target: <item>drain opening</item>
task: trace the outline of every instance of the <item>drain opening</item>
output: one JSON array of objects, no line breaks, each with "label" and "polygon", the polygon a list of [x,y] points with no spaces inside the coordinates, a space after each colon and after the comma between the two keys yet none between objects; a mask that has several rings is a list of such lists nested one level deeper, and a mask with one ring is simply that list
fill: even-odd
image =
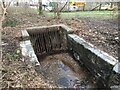
[{"label": "drain opening", "polygon": [[[58,85],[56,86],[65,87],[70,87],[68,88],[78,87],[80,88],[84,86],[84,88],[86,87],[91,88],[89,87],[94,88],[96,87],[95,84],[91,83],[94,81],[92,80],[88,80],[87,70],[85,73],[82,67],[80,67],[80,66],[70,55],[67,48],[67,40],[66,33],[61,31],[60,28],[61,27],[53,27],[51,28],[34,29],[30,30],[28,29],[27,31],[29,35],[30,39],[31,42],[36,55],[37,55],[39,62],[40,60],[41,66],[42,68],[45,73],[45,76],[50,80],[48,81],[52,81]],[[84,82],[85,84],[83,85],[80,83]],[[80,81],[79,82],[79,83],[76,82]],[[79,67],[79,71],[78,69]],[[73,65],[74,64],[76,65]],[[52,79],[49,79],[50,78]]]},{"label": "drain opening", "polygon": [[[68,51],[68,50],[72,51],[72,53],[75,59],[80,63],[80,61],[84,64],[87,69],[96,77],[94,78],[98,78],[98,83],[101,85],[106,87],[107,82],[112,71],[112,69],[117,62],[115,59],[104,52],[94,48],[93,46],[78,36],[72,33],[71,35],[71,29],[67,28],[67,30],[65,26],[64,25],[64,30],[59,26],[55,27],[51,26],[53,27],[45,27],[37,28],[27,29],[27,31],[29,34],[30,35],[26,35],[29,37],[36,55],[37,55],[38,58],[40,62],[41,57],[44,63],[44,59],[45,61],[47,57],[45,58],[42,58],[42,57],[45,57],[46,55],[51,56],[54,54],[63,53],[63,51],[69,52]],[[60,78],[59,83],[61,83],[61,79]],[[63,57],[67,57],[69,56],[65,56]],[[65,84],[63,85],[67,85],[69,84]],[[73,53],[76,52],[77,54]],[[68,61],[66,62],[69,62],[69,58]],[[71,65],[70,69],[72,67]],[[82,52],[85,51],[87,52]],[[98,68],[93,68],[96,67]],[[55,57],[54,59],[56,59]],[[67,66],[69,66],[68,64]],[[67,82],[67,79],[66,80]]]},{"label": "drain opening", "polygon": [[27,30],[30,36],[30,39],[32,43],[32,45],[37,56],[38,55],[42,55],[55,53],[63,51],[67,50],[66,49],[64,45],[64,42],[62,38],[63,38],[62,32],[61,32],[59,28],[47,28],[45,29],[38,29],[31,31],[33,30]]}]

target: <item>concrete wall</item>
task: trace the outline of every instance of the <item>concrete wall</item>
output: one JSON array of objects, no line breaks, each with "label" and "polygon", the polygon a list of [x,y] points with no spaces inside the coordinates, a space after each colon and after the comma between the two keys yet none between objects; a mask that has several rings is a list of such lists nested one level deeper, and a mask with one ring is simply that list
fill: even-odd
[{"label": "concrete wall", "polygon": [[96,78],[98,80],[98,84],[102,85],[99,87],[105,86],[103,87],[107,87],[107,84],[108,86],[110,76],[112,75],[114,66],[118,63],[118,60],[117,60],[111,56],[104,52],[96,48],[91,44],[85,41],[85,40],[74,34],[68,34],[68,47],[70,51],[71,51],[73,56],[78,62],[83,64]]},{"label": "concrete wall", "polygon": [[[112,82],[112,80],[115,75],[115,73],[120,74],[120,63],[116,59],[104,52],[94,47],[94,45],[90,44],[91,43],[85,41],[84,39],[79,37],[78,35],[74,34],[74,31],[70,28],[62,24],[58,25],[46,26],[39,27],[35,27],[29,28],[25,30],[22,31],[23,39],[24,40],[21,45],[22,48],[22,52],[24,56],[29,57],[31,58],[30,60],[31,62],[35,62],[39,65],[40,65],[37,59],[34,51],[32,47],[31,42],[29,39],[29,35],[27,31],[28,30],[41,29],[48,28],[59,27],[60,31],[61,29],[61,34],[63,38],[62,38],[64,42],[65,45],[64,45],[72,54],[75,59],[76,60],[81,64],[83,64],[95,77],[98,82],[101,86],[98,87],[107,87],[107,85],[109,85],[110,78]],[[30,57],[34,57],[32,58]]]}]

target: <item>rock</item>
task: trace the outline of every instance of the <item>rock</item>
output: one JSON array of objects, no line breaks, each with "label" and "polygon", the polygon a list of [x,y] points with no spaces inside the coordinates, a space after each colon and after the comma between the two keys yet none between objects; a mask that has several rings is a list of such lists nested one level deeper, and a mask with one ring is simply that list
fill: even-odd
[{"label": "rock", "polygon": [[119,38],[120,37],[115,37],[115,40],[118,40]]}]

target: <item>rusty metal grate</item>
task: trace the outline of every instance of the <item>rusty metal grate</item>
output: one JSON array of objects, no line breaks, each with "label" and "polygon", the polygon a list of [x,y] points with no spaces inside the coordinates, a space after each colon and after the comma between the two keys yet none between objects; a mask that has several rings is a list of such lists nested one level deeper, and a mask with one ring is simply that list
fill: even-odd
[{"label": "rusty metal grate", "polygon": [[47,29],[37,30],[39,29],[35,30],[27,30],[30,36],[30,41],[31,39],[32,45],[33,47],[35,52],[37,55],[50,54],[63,51],[64,49],[65,51],[65,46],[64,48],[62,37],[63,39],[62,32],[58,29],[60,28],[45,28]]}]

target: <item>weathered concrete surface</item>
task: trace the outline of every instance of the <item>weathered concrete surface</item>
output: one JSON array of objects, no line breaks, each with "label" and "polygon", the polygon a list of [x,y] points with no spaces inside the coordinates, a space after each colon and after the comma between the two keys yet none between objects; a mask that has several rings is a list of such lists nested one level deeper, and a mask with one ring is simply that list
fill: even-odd
[{"label": "weathered concrete surface", "polygon": [[72,33],[70,34],[74,33],[74,30],[73,30],[65,25],[63,24],[58,25],[60,26],[60,30],[65,33],[68,34],[69,34]]},{"label": "weathered concrete surface", "polygon": [[30,40],[26,40],[28,41],[24,41],[20,43],[20,45],[22,49],[22,55],[25,57],[30,59],[30,62],[34,64],[35,65],[40,65],[39,61],[38,61],[33,49],[31,44]]},{"label": "weathered concrete surface", "polygon": [[53,30],[51,29],[56,29],[61,30],[61,36],[62,34],[61,38],[62,36],[62,41],[63,43],[64,41],[63,46],[66,47],[66,42],[67,38],[66,40],[66,34],[74,32],[72,31],[73,30],[69,28],[62,24],[57,25],[45,26],[35,27],[31,27],[27,28],[24,30],[22,30],[21,34],[22,32],[22,38],[23,40],[20,44],[22,51],[22,55],[25,57],[30,59],[30,61],[34,66],[39,65],[40,65],[40,64],[34,51],[33,46],[35,43],[35,39],[38,39],[36,38],[38,37],[34,38],[34,43],[33,40],[30,40],[30,36],[29,32],[32,33],[37,33],[43,30],[44,31],[46,29]]},{"label": "weathered concrete surface", "polygon": [[120,62],[116,64],[113,69],[114,71],[120,74]]},{"label": "weathered concrete surface", "polygon": [[[35,54],[33,49],[31,45],[30,43],[31,43],[30,41],[28,32],[30,32],[37,33],[41,31],[39,30],[50,29],[56,29],[56,28],[60,30],[61,32],[62,41],[64,42],[63,46],[64,46],[71,51],[72,51],[72,53],[76,60],[77,60],[81,63],[83,63],[88,70],[96,77],[98,81],[101,85],[106,86],[106,85],[109,81],[109,77],[113,75],[112,73],[114,72],[116,73],[120,73],[119,67],[120,67],[119,63],[118,65],[118,60],[117,60],[111,56],[104,52],[96,48],[91,44],[87,42],[86,41],[75,34],[72,34],[75,32],[70,28],[69,28],[66,26],[62,24],[58,25],[44,26],[39,27],[35,27],[27,28],[27,29],[22,31],[23,38],[24,42],[24,45],[22,45],[23,53],[23,55],[30,57],[34,57],[34,59],[30,61],[34,61],[38,62],[38,61]],[[28,49],[31,48],[32,48],[32,49]],[[33,42],[32,44],[34,44]],[[27,54],[24,54],[25,53]]]},{"label": "weathered concrete surface", "polygon": [[22,54],[25,58],[23,58],[23,60],[24,62],[26,57],[27,59],[28,58],[33,65],[34,66],[39,66],[40,64],[35,53],[31,44],[31,41],[29,39],[29,35],[27,31],[25,29],[24,31],[23,29],[22,34],[23,41],[21,41],[20,45],[22,52]]},{"label": "weathered concrete surface", "polygon": [[[30,40],[34,49],[36,54],[39,55],[45,54],[47,53],[51,53],[55,52],[53,51],[58,49],[62,50],[66,50],[67,48],[67,40],[66,35],[70,33],[73,33],[73,30],[62,24],[58,24],[60,25],[43,26],[39,27],[32,27],[25,29],[27,30],[22,31],[24,37],[23,40],[28,40],[26,39]],[[58,47],[59,45],[61,47]],[[58,48],[56,49],[57,46]]]},{"label": "weathered concrete surface", "polygon": [[42,29],[47,29],[54,28],[58,28],[62,31],[68,33],[73,33],[74,31],[70,28],[63,24],[59,24],[57,25],[45,26],[34,27],[30,27],[25,30],[32,31],[34,32],[34,30],[40,31]]},{"label": "weathered concrete surface", "polygon": [[96,48],[91,44],[85,41],[85,40],[74,34],[68,34],[68,46],[71,51],[72,51],[73,55],[76,59],[77,60],[83,63],[92,74],[96,76],[95,77],[102,80],[103,82],[101,83],[108,83],[109,77],[114,69],[115,72],[116,71],[118,71],[114,68],[113,70],[113,68],[118,62],[118,60],[117,60],[111,56],[104,52]]}]

